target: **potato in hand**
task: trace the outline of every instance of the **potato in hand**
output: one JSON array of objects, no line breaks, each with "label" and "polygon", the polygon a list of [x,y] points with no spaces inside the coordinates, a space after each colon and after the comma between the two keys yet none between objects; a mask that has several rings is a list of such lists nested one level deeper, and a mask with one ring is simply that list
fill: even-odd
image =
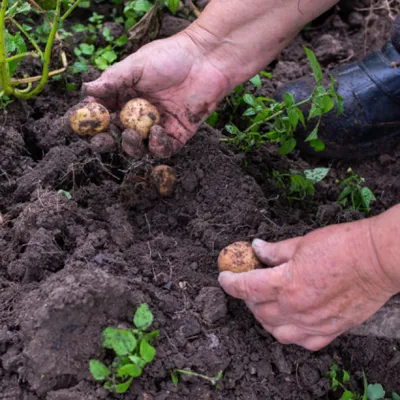
[{"label": "potato in hand", "polygon": [[102,105],[98,103],[92,102],[82,107],[75,110],[70,114],[69,118],[69,122],[71,127],[74,132],[80,135],[85,135],[92,136],[106,131],[110,123],[110,115],[107,109]]},{"label": "potato in hand", "polygon": [[259,261],[254,252],[250,243],[242,241],[240,241],[231,244],[223,249],[220,253],[218,259],[218,267],[220,272],[228,271],[236,273],[247,272],[253,270],[262,266],[261,262]]}]

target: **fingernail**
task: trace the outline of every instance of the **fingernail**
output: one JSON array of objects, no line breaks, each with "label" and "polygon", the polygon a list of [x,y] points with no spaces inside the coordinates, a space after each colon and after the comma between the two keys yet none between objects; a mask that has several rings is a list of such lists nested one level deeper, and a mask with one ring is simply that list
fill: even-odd
[{"label": "fingernail", "polygon": [[252,248],[253,246],[254,250],[258,250],[259,249],[263,246],[264,246],[266,242],[260,239],[257,238],[252,241]]},{"label": "fingernail", "polygon": [[221,272],[219,275],[218,279],[219,283],[222,283],[223,280],[229,279],[230,275],[231,277],[233,273],[229,271],[224,271],[226,272]]}]

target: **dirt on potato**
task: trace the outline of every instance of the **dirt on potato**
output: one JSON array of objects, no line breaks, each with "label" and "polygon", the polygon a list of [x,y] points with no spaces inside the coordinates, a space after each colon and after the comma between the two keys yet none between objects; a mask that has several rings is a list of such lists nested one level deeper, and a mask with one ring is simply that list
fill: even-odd
[{"label": "dirt on potato", "polygon": [[[288,157],[279,156],[273,147],[265,146],[251,154],[245,155],[219,141],[222,132],[205,125],[180,153],[166,162],[177,171],[178,180],[173,196],[161,198],[147,178],[158,161],[147,155],[140,160],[133,160],[123,154],[97,154],[85,139],[66,132],[60,119],[70,107],[79,101],[79,93],[66,92],[61,82],[53,82],[40,97],[27,103],[14,102],[0,117],[0,364],[0,400],[92,400],[117,398],[129,400],[221,399],[232,400],[336,399],[326,374],[334,360],[353,373],[354,383],[361,391],[363,370],[371,383],[380,382],[388,393],[400,390],[400,372],[399,341],[347,334],[342,336],[321,351],[313,353],[292,345],[281,345],[260,327],[243,302],[228,297],[218,285],[217,255],[224,247],[236,241],[250,241],[257,237],[271,241],[289,238],[329,224],[365,218],[365,214],[342,209],[335,201],[340,190],[334,180],[343,178],[349,166],[364,178],[377,197],[370,215],[377,214],[400,201],[400,183],[397,176],[400,165],[400,148],[394,148],[388,153],[352,162],[330,162],[300,157],[296,151]],[[270,67],[275,79],[263,81],[262,93],[271,96],[276,86],[310,73],[302,47],[303,43],[314,49],[325,68],[351,61],[389,39],[389,21],[383,18],[369,19],[366,38],[363,29],[366,15],[352,9],[346,12],[332,11],[307,28]],[[154,327],[160,330],[156,358],[133,383],[127,395],[112,396],[90,377],[88,363],[91,358],[104,359],[100,334],[105,326],[129,326],[135,309],[142,302],[148,303],[154,314]],[[290,205],[284,193],[270,177],[273,170],[303,169],[330,165],[331,170],[327,178],[319,183],[313,200]],[[203,380],[181,376],[179,386],[173,385],[169,372],[173,368],[188,368],[210,376],[225,371],[221,389],[217,390]]]}]

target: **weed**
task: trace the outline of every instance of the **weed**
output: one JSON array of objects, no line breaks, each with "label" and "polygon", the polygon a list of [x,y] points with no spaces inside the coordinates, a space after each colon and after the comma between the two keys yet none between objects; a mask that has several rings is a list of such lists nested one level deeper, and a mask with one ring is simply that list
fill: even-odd
[{"label": "weed", "polygon": [[[342,390],[343,392],[339,400],[373,400],[388,399],[390,398],[385,397],[385,390],[381,384],[368,384],[367,379],[363,372],[363,386],[364,386],[362,394],[356,392],[352,390],[350,386],[350,382],[351,378],[349,372],[341,368],[335,363],[333,363],[329,372],[329,376],[331,379],[331,383],[333,391]],[[390,399],[395,400],[400,400],[400,397],[397,393],[393,392]]]},{"label": "weed", "polygon": [[[60,55],[64,66],[60,69],[50,72],[50,66],[53,47],[59,38],[59,32],[64,22],[79,4],[81,0],[60,0],[38,1],[45,9],[32,0],[2,0],[0,10],[0,99],[3,104],[7,104],[12,97],[27,100],[40,93],[48,82],[49,77],[60,74],[66,70],[67,64],[65,52]],[[28,57],[32,57],[42,60],[42,72],[40,76],[19,78],[14,77],[21,62]],[[32,30],[32,26],[27,23],[31,14],[43,19],[46,29],[41,34],[41,40],[37,41],[37,36]],[[46,44],[43,51],[40,46],[42,42]],[[37,85],[33,88],[35,81]],[[20,22],[23,18],[24,22]]]},{"label": "weed", "polygon": [[329,172],[329,168],[316,168],[311,170],[305,170],[302,172],[294,170],[290,170],[289,173],[281,173],[275,170],[272,172],[272,176],[277,186],[285,190],[287,193],[289,201],[293,201],[295,200],[300,201],[304,200],[308,196],[314,196],[315,192],[315,184],[323,180]]},{"label": "weed", "polygon": [[347,172],[351,175],[350,176],[341,181],[337,181],[342,188],[342,190],[338,198],[338,203],[346,208],[352,208],[364,212],[369,212],[371,207],[371,202],[376,200],[376,198],[372,191],[366,186],[364,186],[365,178],[359,177],[350,167]]},{"label": "weed", "polygon": [[214,386],[218,389],[220,389],[220,382],[222,381],[223,377],[223,372],[219,371],[217,375],[215,377],[211,377],[191,371],[190,369],[173,369],[171,372],[171,376],[172,382],[176,385],[178,384],[179,380],[178,374],[182,374],[195,377],[198,377],[208,382]]},{"label": "weed", "polygon": [[[322,151],[325,147],[324,143],[318,138],[318,132],[323,115],[329,113],[336,105],[338,114],[343,113],[343,101],[341,97],[335,90],[335,79],[331,76],[331,84],[327,90],[323,85],[323,72],[315,55],[309,48],[304,48],[312,69],[316,84],[310,96],[302,101],[296,103],[292,93],[285,93],[283,103],[267,97],[256,97],[248,93],[243,94],[243,86],[236,88],[233,98],[233,114],[238,110],[238,106],[242,101],[248,106],[242,115],[248,119],[247,128],[241,129],[232,123],[226,125],[226,130],[231,136],[223,140],[234,144],[242,150],[247,152],[268,142],[280,144],[279,153],[285,155],[293,151],[297,143],[294,134],[300,123],[305,128],[312,119],[317,121],[312,131],[305,140],[317,151]],[[306,118],[300,106],[309,105],[310,109]],[[253,83],[260,84],[256,77]]]},{"label": "weed", "polygon": [[153,340],[158,337],[160,331],[156,330],[147,332],[153,321],[153,315],[147,304],[142,304],[137,309],[133,319],[134,329],[120,329],[108,327],[103,332],[103,348],[111,350],[116,354],[113,360],[108,366],[97,360],[90,360],[89,366],[91,373],[95,380],[100,381],[104,381],[104,388],[115,393],[125,393],[129,388],[134,378],[140,376],[144,367],[153,360],[156,354],[156,350],[152,345]]}]

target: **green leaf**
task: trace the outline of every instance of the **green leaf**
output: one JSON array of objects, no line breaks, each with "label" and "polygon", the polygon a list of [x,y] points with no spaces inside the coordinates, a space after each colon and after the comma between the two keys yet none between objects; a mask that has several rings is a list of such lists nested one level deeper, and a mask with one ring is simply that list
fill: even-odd
[{"label": "green leaf", "polygon": [[128,42],[128,37],[125,35],[121,36],[115,41],[115,46],[121,47],[125,46]]},{"label": "green leaf", "polygon": [[82,61],[78,61],[74,63],[72,67],[74,73],[79,73],[90,70],[88,65],[87,62]]},{"label": "green leaf", "polygon": [[335,104],[334,100],[328,95],[327,95],[322,98],[321,97],[320,105],[321,109],[325,114],[328,113],[334,108]]},{"label": "green leaf", "polygon": [[102,57],[97,57],[95,60],[95,64],[98,69],[102,71],[106,70],[110,65],[108,61],[101,56]]},{"label": "green leaf", "polygon": [[82,54],[87,55],[92,55],[95,51],[95,46],[90,44],[89,44],[84,43],[80,44],[79,48],[82,53]]},{"label": "green leaf", "polygon": [[114,350],[117,355],[121,356],[130,354],[135,349],[137,344],[137,340],[131,332],[127,330],[112,328],[106,328],[103,333],[103,345],[105,348]]},{"label": "green leaf", "polygon": [[115,51],[111,50],[108,50],[101,53],[101,57],[108,61],[109,64],[111,64],[115,61],[116,61],[118,57]]},{"label": "green leaf", "polygon": [[129,380],[123,383],[119,384],[118,383],[115,387],[115,390],[117,394],[125,393],[129,388],[132,382],[133,378],[130,378]]},{"label": "green leaf", "polygon": [[381,384],[369,384],[367,390],[367,399],[370,400],[377,400],[384,399],[385,393],[385,392]]},{"label": "green leaf", "polygon": [[243,114],[243,116],[252,116],[256,114],[256,110],[255,112],[254,108],[248,108]]},{"label": "green leaf", "polygon": [[149,344],[145,338],[141,341],[140,346],[140,354],[143,359],[148,363],[152,361],[153,361],[154,358],[156,354],[156,350],[153,346]]},{"label": "green leaf", "polygon": [[[330,168],[314,168],[316,169],[308,170],[304,170],[304,174],[307,179],[308,180],[313,184],[315,184],[321,181],[326,177],[329,172]],[[343,371],[344,375],[343,378],[343,382],[346,382],[345,378],[346,374],[345,376],[346,371]]]},{"label": "green leaf", "polygon": [[296,146],[297,143],[295,138],[290,138],[283,143],[279,150],[279,154],[284,155],[286,155],[293,151]]},{"label": "green leaf", "polygon": [[135,326],[139,329],[144,330],[146,329],[152,324],[153,320],[153,315],[148,305],[144,303],[139,306],[134,316],[134,320],[133,321]]},{"label": "green leaf", "polygon": [[207,118],[206,122],[207,124],[213,127],[215,127],[216,124],[218,120],[218,113],[215,111]]},{"label": "green leaf", "polygon": [[174,385],[178,385],[179,381],[178,373],[177,375],[175,372],[171,372],[171,378],[172,382]]},{"label": "green leaf", "polygon": [[316,117],[320,117],[323,113],[323,111],[320,106],[318,101],[313,101],[313,103],[311,105],[311,107],[308,116],[308,120],[309,120]]},{"label": "green leaf", "polygon": [[340,400],[354,400],[357,398],[353,396],[355,395],[350,391],[347,390],[345,391],[344,392],[340,398]]},{"label": "green leaf", "polygon": [[314,140],[318,139],[318,134],[320,123],[320,121],[319,120],[317,124],[311,133],[305,140],[305,142],[310,142]]},{"label": "green leaf", "polygon": [[108,376],[110,372],[109,370],[104,364],[97,360],[90,360],[89,364],[89,368],[92,375],[95,380],[101,381],[105,380]]},{"label": "green leaf", "polygon": [[297,115],[298,119],[302,124],[305,128],[305,118],[303,112],[297,107],[293,107],[292,109]]},{"label": "green leaf", "polygon": [[342,191],[339,196],[338,198],[338,202],[342,202],[344,200],[351,194],[353,190],[351,186],[346,186]]},{"label": "green leaf", "polygon": [[251,83],[256,87],[260,89],[262,86],[262,82],[259,74],[256,75],[252,78],[250,80]]},{"label": "green leaf", "polygon": [[171,12],[171,13],[175,14],[179,8],[180,2],[180,0],[165,0],[166,4],[168,8]]},{"label": "green leaf", "polygon": [[287,92],[283,94],[284,102],[284,103],[287,108],[292,107],[290,106],[294,105],[295,101],[294,97],[291,93]]},{"label": "green leaf", "polygon": [[400,395],[396,394],[398,393],[393,392],[392,395],[392,399],[395,400],[400,400]]},{"label": "green leaf", "polygon": [[372,191],[367,187],[363,187],[360,192],[361,197],[364,205],[366,209],[370,209],[370,206],[372,201],[376,201],[376,198]]},{"label": "green leaf", "polygon": [[291,124],[294,130],[297,126],[299,121],[299,114],[296,112],[295,108],[289,108],[287,111],[288,117]]},{"label": "green leaf", "polygon": [[290,188],[290,194],[296,194],[300,196],[302,198],[306,196],[307,195],[313,196],[315,191],[313,184],[304,177],[300,175],[291,175],[290,178],[291,183]]},{"label": "green leaf", "polygon": [[314,139],[316,140],[311,140],[309,143],[314,150],[316,152],[320,152],[324,150],[325,149],[325,145],[323,141],[319,139]]},{"label": "green leaf", "polygon": [[[349,382],[350,380],[350,374],[348,373],[349,372],[343,369],[343,383]],[[329,172],[329,168],[327,172],[327,173]]]},{"label": "green leaf", "polygon": [[264,72],[266,71],[261,71],[260,74],[261,75],[269,79],[273,78],[272,77],[272,73]]},{"label": "green leaf", "polygon": [[124,377],[128,376],[133,377],[138,377],[142,374],[142,370],[138,365],[132,364],[127,364],[118,369],[117,374],[118,377]]},{"label": "green leaf", "polygon": [[316,57],[314,52],[310,49],[304,46],[304,49],[307,57],[311,66],[314,76],[316,82],[319,86],[321,84],[323,79],[323,75],[321,67]]},{"label": "green leaf", "polygon": [[243,101],[247,104],[251,106],[255,106],[256,102],[256,100],[254,96],[250,94],[245,94],[243,97]]}]

